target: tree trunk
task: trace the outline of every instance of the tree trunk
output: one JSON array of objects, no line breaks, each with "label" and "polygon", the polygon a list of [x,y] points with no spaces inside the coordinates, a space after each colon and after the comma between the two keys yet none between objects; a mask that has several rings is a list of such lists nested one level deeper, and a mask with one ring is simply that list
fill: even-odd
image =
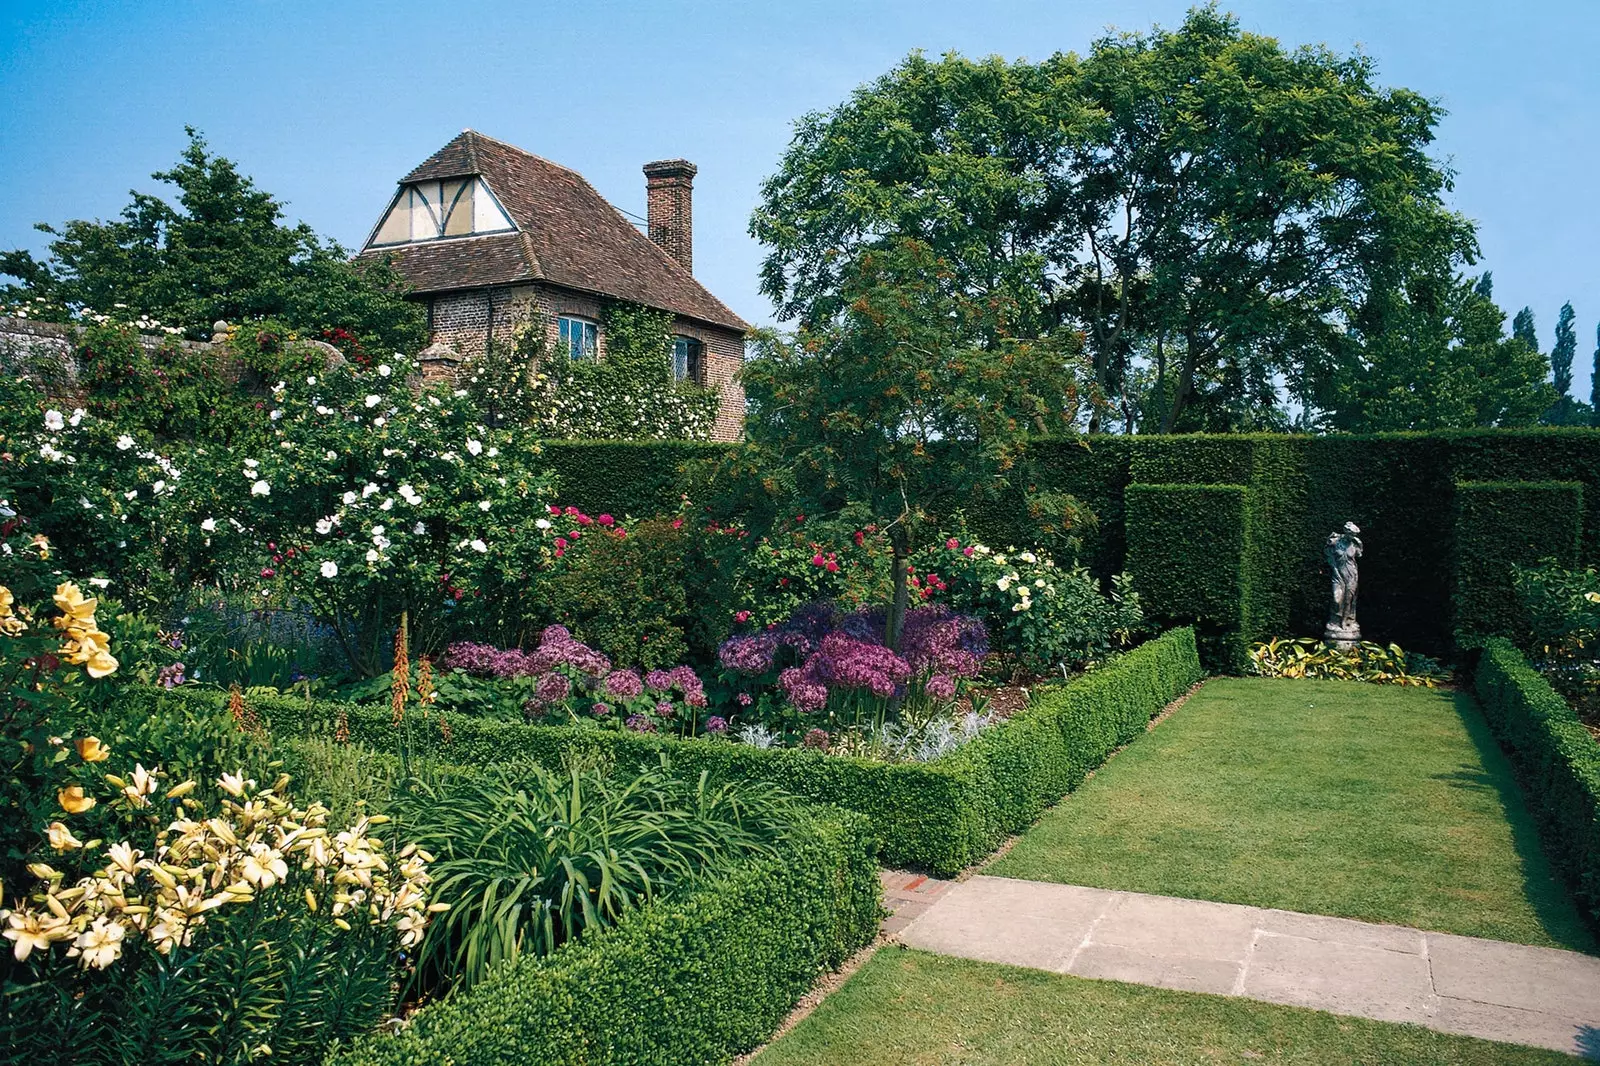
[{"label": "tree trunk", "polygon": [[897,527],[891,531],[891,543],[893,551],[893,595],[886,623],[885,644],[890,650],[898,652],[908,601],[907,571],[909,563],[909,539],[903,527]]}]

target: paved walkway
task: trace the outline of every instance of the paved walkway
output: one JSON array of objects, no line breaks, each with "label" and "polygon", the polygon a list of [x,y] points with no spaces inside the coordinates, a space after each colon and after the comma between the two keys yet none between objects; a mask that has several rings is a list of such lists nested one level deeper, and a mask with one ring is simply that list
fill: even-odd
[{"label": "paved walkway", "polygon": [[884,928],[907,946],[956,956],[1175,989],[1238,996],[1394,1022],[1410,1022],[1443,1031],[1600,1057],[1600,959],[1572,952],[1269,909],[984,876],[954,884],[892,872],[885,875],[886,900],[896,912]]}]

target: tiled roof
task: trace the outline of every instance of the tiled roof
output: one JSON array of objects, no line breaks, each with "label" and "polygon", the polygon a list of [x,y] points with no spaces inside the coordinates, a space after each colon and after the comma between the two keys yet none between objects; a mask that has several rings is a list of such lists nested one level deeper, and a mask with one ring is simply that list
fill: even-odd
[{"label": "tiled roof", "polygon": [[440,149],[402,179],[402,183],[480,174],[499,199],[521,232],[449,239],[363,250],[362,256],[391,255],[398,270],[419,293],[536,281],[639,303],[742,332],[750,327],[692,277],[691,273],[637,229],[576,172],[469,129]]}]

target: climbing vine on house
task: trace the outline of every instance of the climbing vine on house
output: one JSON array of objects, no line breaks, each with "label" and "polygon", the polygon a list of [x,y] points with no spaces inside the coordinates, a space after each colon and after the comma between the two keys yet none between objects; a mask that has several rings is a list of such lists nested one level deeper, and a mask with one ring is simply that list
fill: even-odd
[{"label": "climbing vine on house", "polygon": [[534,407],[534,424],[548,438],[710,440],[720,402],[717,390],[673,379],[672,360],[674,340],[672,314],[619,301],[607,305],[602,314],[604,357],[596,362],[570,360],[562,352],[549,352],[543,323],[530,323],[519,332],[516,351],[524,362],[541,367],[535,383],[540,395]]}]

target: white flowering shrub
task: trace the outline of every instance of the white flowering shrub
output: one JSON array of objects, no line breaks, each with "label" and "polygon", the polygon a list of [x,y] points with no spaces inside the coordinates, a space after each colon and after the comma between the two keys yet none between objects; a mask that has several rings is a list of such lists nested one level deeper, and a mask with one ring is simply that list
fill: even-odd
[{"label": "white flowering shrub", "polygon": [[446,620],[462,635],[501,636],[498,627],[522,625],[528,577],[549,558],[547,507],[553,482],[539,464],[539,445],[525,426],[489,426],[463,390],[413,388],[413,364],[398,357],[366,368],[349,364],[274,383],[261,402],[261,433],[236,446],[157,442],[80,409],[60,410],[22,379],[8,378],[0,389],[0,495],[21,521],[50,537],[68,559],[107,560],[103,574],[126,600],[152,607],[172,602],[196,587],[248,594],[262,604],[301,610],[333,627],[354,667],[376,675],[401,612],[410,613],[417,645],[424,651],[442,646]]},{"label": "white flowering shrub", "polygon": [[912,595],[925,601],[945,603],[961,612],[976,615],[987,623],[992,648],[1012,671],[1043,676],[1082,667],[1127,644],[1143,624],[1142,609],[1127,574],[1114,576],[1109,592],[1102,592],[1099,582],[1084,567],[1061,568],[1048,556],[1033,550],[997,550],[969,538],[948,534],[913,557],[916,576],[910,580]]}]

